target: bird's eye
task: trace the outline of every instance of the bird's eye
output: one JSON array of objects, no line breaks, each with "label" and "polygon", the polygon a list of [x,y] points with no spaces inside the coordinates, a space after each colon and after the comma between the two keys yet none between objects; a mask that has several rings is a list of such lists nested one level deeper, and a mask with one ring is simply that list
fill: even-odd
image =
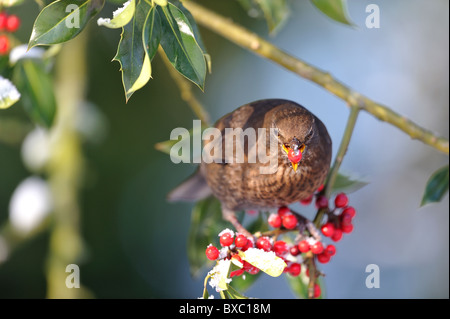
[{"label": "bird's eye", "polygon": [[299,147],[300,152],[302,152],[303,153],[306,147],[305,144],[301,144],[300,149]]}]

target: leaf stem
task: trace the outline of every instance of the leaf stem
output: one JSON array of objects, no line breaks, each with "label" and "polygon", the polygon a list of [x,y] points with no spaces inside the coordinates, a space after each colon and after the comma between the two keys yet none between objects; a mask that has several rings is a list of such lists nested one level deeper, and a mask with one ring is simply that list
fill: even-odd
[{"label": "leaf stem", "polygon": [[331,192],[342,162],[345,155],[347,151],[355,126],[360,109],[356,106],[351,106],[350,113],[348,119],[340,145],[333,165],[328,176],[327,180],[325,184],[324,195],[328,197],[331,195]]},{"label": "leaf stem", "polygon": [[319,69],[283,51],[271,43],[263,39],[254,33],[224,17],[198,4],[191,1],[184,1],[183,4],[192,14],[198,23],[229,40],[234,43],[270,60],[296,74],[317,84],[346,102],[350,107],[355,106],[366,111],[380,120],[388,123],[398,128],[411,137],[411,138],[419,140],[441,152],[449,155],[449,143],[448,139],[436,135],[432,132],[418,125],[407,118],[397,113],[388,107],[375,102],[353,90],[333,77],[330,73]]},{"label": "leaf stem", "polygon": [[182,76],[172,65],[160,45],[158,51],[170,74],[173,79],[178,87],[180,91],[181,97],[188,105],[194,113],[206,126],[210,126],[210,117],[208,113],[203,106],[198,100],[193,92],[191,83]]}]

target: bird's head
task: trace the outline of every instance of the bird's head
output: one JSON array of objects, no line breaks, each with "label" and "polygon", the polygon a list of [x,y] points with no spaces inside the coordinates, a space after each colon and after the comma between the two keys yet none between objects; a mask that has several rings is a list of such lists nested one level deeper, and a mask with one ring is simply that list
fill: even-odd
[{"label": "bird's head", "polygon": [[314,116],[304,108],[298,108],[292,109],[287,110],[283,110],[281,114],[279,113],[274,124],[278,130],[278,143],[282,150],[281,155],[289,161],[295,172],[298,168],[302,163],[302,159],[304,160],[308,155],[308,148],[314,141],[315,123]]}]

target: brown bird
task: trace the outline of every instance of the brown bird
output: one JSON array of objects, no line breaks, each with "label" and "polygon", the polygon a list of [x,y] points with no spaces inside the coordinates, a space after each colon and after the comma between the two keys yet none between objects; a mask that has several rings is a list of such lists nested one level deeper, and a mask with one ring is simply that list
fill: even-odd
[{"label": "brown bird", "polygon": [[[218,120],[215,126],[221,133],[218,144],[211,144],[215,139],[205,140],[204,151],[209,145],[209,157],[204,155],[199,168],[195,174],[172,191],[168,196],[169,201],[197,201],[212,194],[220,200],[224,218],[232,223],[238,232],[249,234],[236,219],[234,212],[242,210],[264,210],[286,206],[300,200],[306,199],[324,182],[330,167],[332,144],[326,128],[322,122],[308,110],[295,102],[279,99],[267,99],[253,102],[242,106]],[[233,132],[244,133],[233,139]],[[227,147],[234,151],[230,156]],[[257,139],[251,137],[252,129]],[[212,145],[218,145],[214,150]],[[243,149],[243,156],[239,157]]]}]

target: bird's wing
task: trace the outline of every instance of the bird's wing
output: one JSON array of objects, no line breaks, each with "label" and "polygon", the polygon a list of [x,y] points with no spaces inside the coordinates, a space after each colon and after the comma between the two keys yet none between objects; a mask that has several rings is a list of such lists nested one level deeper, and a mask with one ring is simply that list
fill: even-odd
[{"label": "bird's wing", "polygon": [[212,194],[211,190],[207,184],[199,169],[195,173],[170,192],[167,197],[168,201],[172,202],[183,201],[188,201],[192,202],[204,199]]}]

